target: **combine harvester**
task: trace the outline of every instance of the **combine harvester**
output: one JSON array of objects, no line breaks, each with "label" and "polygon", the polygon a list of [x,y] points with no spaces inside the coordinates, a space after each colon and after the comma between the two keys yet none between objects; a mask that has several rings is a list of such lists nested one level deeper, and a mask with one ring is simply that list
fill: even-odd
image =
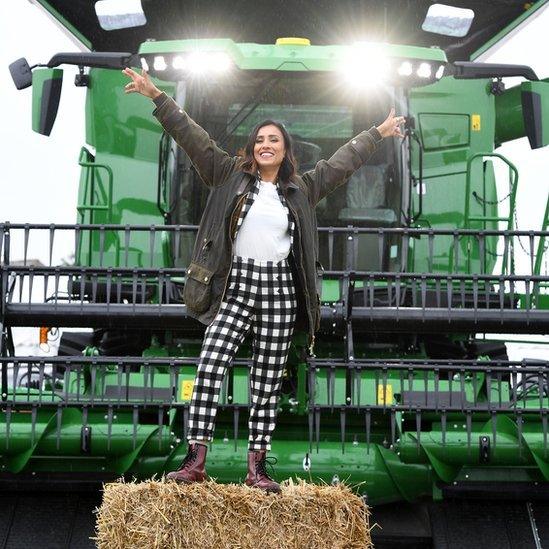
[{"label": "combine harvester", "polygon": [[[176,99],[227,151],[237,155],[254,123],[267,117],[283,120],[295,140],[301,171],[309,169],[363,129],[382,121],[391,107],[407,117],[405,139],[387,140],[363,168],[318,206],[319,244],[318,297],[322,305],[314,350],[303,333],[296,333],[285,376],[272,454],[278,458],[276,475],[358,483],[382,530],[373,531],[377,547],[540,547],[549,544],[549,414],[548,361],[509,361],[504,334],[545,334],[549,331],[548,212],[524,231],[514,223],[520,173],[508,159],[493,151],[501,144],[527,135],[533,150],[549,144],[549,85],[526,66],[477,63],[475,59],[544,9],[546,1],[447,2],[458,14],[424,0],[407,2],[343,1],[323,4],[262,2],[174,2],[133,2],[134,13],[116,13],[116,2],[36,0],[81,45],[79,53],[60,53],[31,68],[23,58],[10,66],[17,88],[33,87],[33,130],[49,136],[57,114],[64,65],[80,67],[74,84],[86,87],[86,136],[78,161],[81,168],[75,225],[1,224],[1,410],[0,441],[3,532],[7,545],[85,546],[93,532],[92,507],[98,503],[100,482],[121,477],[144,479],[176,468],[186,452],[185,427],[204,327],[187,316],[182,296],[198,223],[208,194],[189,161],[152,116],[153,104],[141,96],[125,95],[122,68],[148,66],[158,86]],[[208,461],[208,473],[223,483],[244,478],[246,466],[249,346],[244,345],[224,381],[216,430]],[[14,326],[62,330],[58,357],[16,356],[12,334]],[[46,266],[29,264],[29,246],[40,241],[51,259]],[[508,180],[497,193],[494,164],[507,165]],[[206,240],[195,261],[208,268],[210,240]],[[502,77],[523,76],[523,82],[506,90]],[[546,174],[540,174],[539,200],[547,199]],[[220,280],[192,280],[206,291]],[[52,260],[74,252],[74,262],[68,265]],[[66,249],[67,233],[74,242],[74,250]],[[378,43],[358,43],[366,36]]]}]

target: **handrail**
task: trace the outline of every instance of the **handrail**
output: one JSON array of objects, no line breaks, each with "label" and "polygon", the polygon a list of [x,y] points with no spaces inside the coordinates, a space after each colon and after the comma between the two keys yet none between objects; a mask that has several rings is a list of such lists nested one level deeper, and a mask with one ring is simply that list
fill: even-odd
[{"label": "handrail", "polygon": [[[534,274],[540,274],[543,254],[545,250],[545,243],[546,235],[541,236],[538,244],[534,269]],[[542,223],[541,231],[546,232],[549,225],[549,194],[548,196],[546,206]]]},{"label": "handrail", "polygon": [[[464,228],[470,228],[471,221],[478,221],[483,222],[483,229],[486,229],[486,222],[496,222],[503,221],[507,223],[505,230],[509,231],[513,229],[513,217],[515,210],[516,191],[517,191],[519,175],[516,166],[501,154],[490,152],[480,152],[472,155],[467,159],[466,176],[465,201],[465,205]],[[509,208],[509,213],[507,217],[497,216],[470,216],[470,206],[472,178],[472,164],[475,159],[484,157],[497,158],[506,164],[509,168],[510,193],[507,195],[510,199]],[[505,274],[507,267],[508,251],[506,248],[502,262],[502,274]],[[510,273],[514,273],[514,248],[511,248],[510,267]]]},{"label": "handrail", "polygon": [[[338,233],[377,234],[381,232],[387,234],[416,236],[414,235],[475,236],[521,236],[548,237],[549,230],[515,230],[509,231],[500,229],[428,228],[392,227],[374,228],[369,227],[327,226],[322,226],[317,228],[320,233],[327,233],[331,232]],[[127,230],[138,231],[149,231],[153,229],[157,231],[168,231],[197,230],[199,225],[184,224],[176,225],[164,225],[116,224],[112,223],[98,224],[85,224],[81,223],[67,224],[35,223],[37,224],[22,223],[0,222],[0,231],[9,229],[18,230],[26,229],[41,230],[112,230],[123,231]]]},{"label": "handrail", "polygon": [[[472,155],[468,158],[466,171],[465,210],[464,224],[465,228],[469,228],[469,221],[507,221],[507,230],[512,230],[513,220],[513,215],[515,208],[515,199],[519,176],[518,171],[514,164],[509,161],[506,157],[498,153],[492,153],[480,152]],[[492,216],[491,217],[479,216],[470,216],[471,177],[471,170],[472,162],[479,157],[481,158],[488,157],[494,157],[498,158],[508,165],[510,172],[514,175],[514,179],[511,179],[511,191],[509,194],[510,199],[509,214],[507,217]]]},{"label": "handrail", "polygon": [[[77,210],[80,215],[85,211],[106,211],[108,216],[109,222],[112,218],[112,207],[113,185],[113,172],[110,166],[93,162],[89,162],[82,160],[83,154],[88,151],[83,146],[80,152],[80,154],[78,163],[82,168],[103,169],[107,172],[108,178],[108,194],[107,203],[103,205],[94,205],[93,203],[87,204],[81,204],[77,205]],[[84,193],[84,200],[87,193],[88,179],[86,179],[86,189]],[[91,202],[93,202],[93,185],[90,194]],[[92,174],[92,183],[93,181],[93,172]]]}]

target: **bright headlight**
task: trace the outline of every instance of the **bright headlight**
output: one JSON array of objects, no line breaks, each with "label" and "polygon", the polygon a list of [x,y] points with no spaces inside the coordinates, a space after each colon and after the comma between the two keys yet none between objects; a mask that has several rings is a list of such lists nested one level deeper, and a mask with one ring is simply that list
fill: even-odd
[{"label": "bright headlight", "polygon": [[344,60],[341,67],[343,75],[350,84],[357,87],[366,87],[374,85],[385,79],[389,69],[389,62],[383,50],[379,45],[373,44],[360,44],[350,49],[347,56]]},{"label": "bright headlight", "polygon": [[435,77],[438,79],[442,78],[442,77],[444,73],[445,67],[444,65],[440,65],[435,74]]},{"label": "bright headlight", "polygon": [[432,72],[431,65],[428,63],[425,62],[421,63],[417,71],[417,75],[420,77],[425,78],[430,78],[431,76],[431,70]]},{"label": "bright headlight", "polygon": [[141,64],[143,68],[151,66],[158,72],[162,72],[167,69],[170,71],[176,71],[176,75],[168,75],[168,77],[174,76],[178,78],[186,76],[219,75],[227,73],[233,66],[233,62],[230,56],[224,52],[211,52],[195,50],[171,55],[167,54],[146,56],[141,57]]},{"label": "bright headlight", "polygon": [[158,71],[162,71],[166,69],[167,67],[165,60],[163,56],[156,56],[154,59],[153,65],[154,69]]},{"label": "bright headlight", "polygon": [[409,76],[413,73],[413,68],[412,64],[408,61],[404,61],[399,67],[398,70],[398,74],[402,76]]},{"label": "bright headlight", "polygon": [[185,68],[186,66],[186,62],[184,57],[180,56],[177,56],[173,58],[172,65],[174,69],[180,70]]},{"label": "bright headlight", "polygon": [[227,71],[231,68],[232,62],[229,56],[226,53],[221,52],[215,53],[210,55],[210,63],[211,69],[218,73],[222,73]]},{"label": "bright headlight", "polygon": [[195,75],[206,73],[222,73],[226,72],[231,68],[232,64],[231,58],[225,52],[201,52],[197,51],[190,54],[186,59],[186,64],[185,68],[191,73]]},{"label": "bright headlight", "polygon": [[140,59],[142,69],[148,72],[149,70],[149,66],[147,62],[146,58],[142,57]]}]

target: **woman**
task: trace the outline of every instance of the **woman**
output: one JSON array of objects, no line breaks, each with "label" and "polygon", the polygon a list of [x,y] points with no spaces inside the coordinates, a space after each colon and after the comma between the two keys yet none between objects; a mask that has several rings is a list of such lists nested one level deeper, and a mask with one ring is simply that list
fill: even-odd
[{"label": "woman", "polygon": [[211,190],[200,224],[184,290],[184,297],[189,315],[207,325],[190,404],[188,432],[189,450],[179,469],[166,475],[168,479],[186,483],[204,481],[206,474],[204,468],[208,442],[212,440],[218,397],[225,372],[247,332],[253,330],[253,365],[250,372],[251,404],[249,422],[249,443],[247,485],[278,493],[280,487],[266,472],[266,457],[275,425],[277,402],[286,360],[294,327],[308,331],[311,351],[320,320],[320,302],[316,289],[316,273],[318,246],[315,208],[319,201],[349,178],[367,159],[385,137],[402,135],[400,127],[405,118],[394,116],[394,108],[380,126],[364,131],[338,150],[329,160],[322,160],[310,171],[298,176],[290,137],[282,124],[269,120],[259,123],[249,137],[243,158],[233,158],[219,148],[203,128],[196,124],[176,103],[153,84],[145,70],[140,74],[128,68],[122,72],[132,80],[125,87],[125,93],[139,93],[152,99],[157,107],[152,113],[189,157],[202,180]]}]

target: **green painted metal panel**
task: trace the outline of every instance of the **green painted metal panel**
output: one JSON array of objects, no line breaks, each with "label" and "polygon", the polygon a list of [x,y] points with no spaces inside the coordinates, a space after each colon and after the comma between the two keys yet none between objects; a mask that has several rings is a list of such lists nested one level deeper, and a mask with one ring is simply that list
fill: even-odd
[{"label": "green painted metal panel", "polygon": [[448,149],[452,147],[460,147],[468,146],[470,141],[470,117],[465,114],[437,114],[423,113],[419,115],[419,121],[422,141],[425,150],[442,149]]}]

